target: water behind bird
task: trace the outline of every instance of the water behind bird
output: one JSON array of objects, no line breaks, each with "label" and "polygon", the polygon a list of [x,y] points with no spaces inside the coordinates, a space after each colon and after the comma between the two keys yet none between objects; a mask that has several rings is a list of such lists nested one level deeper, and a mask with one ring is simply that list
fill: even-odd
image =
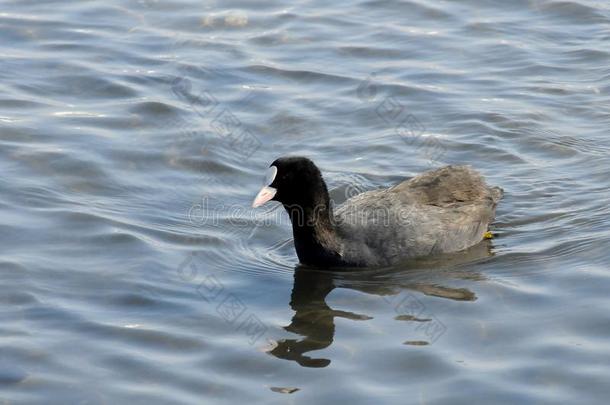
[{"label": "water behind bird", "polygon": [[[204,1],[111,0],[106,2],[36,1],[4,2],[0,16],[0,197],[1,217],[0,300],[2,307],[0,366],[0,402],[15,403],[192,403],[279,402],[369,404],[372,397],[383,403],[605,403],[610,391],[606,382],[610,371],[609,264],[609,178],[610,54],[608,49],[610,8],[600,1],[437,2],[403,1],[257,3]],[[275,204],[255,212],[249,207],[270,162],[283,155],[308,155],[321,167],[335,203],[445,164],[471,164],[507,193],[497,211],[493,239],[456,256],[419,260],[392,268],[330,273],[298,268],[286,212]]]}]

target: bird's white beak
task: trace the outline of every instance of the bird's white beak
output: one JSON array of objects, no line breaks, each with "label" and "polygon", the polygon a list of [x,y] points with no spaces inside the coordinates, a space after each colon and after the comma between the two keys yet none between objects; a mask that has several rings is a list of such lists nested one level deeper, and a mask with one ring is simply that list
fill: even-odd
[{"label": "bird's white beak", "polygon": [[277,189],[268,186],[264,186],[259,192],[255,198],[252,204],[252,207],[255,208],[260,206],[267,202],[273,198],[277,192]]},{"label": "bird's white beak", "polygon": [[274,182],[277,172],[277,167],[272,165],[268,168],[264,184],[266,184],[259,192],[252,203],[252,207],[255,208],[260,206],[272,199],[277,193],[277,189],[269,186]]}]

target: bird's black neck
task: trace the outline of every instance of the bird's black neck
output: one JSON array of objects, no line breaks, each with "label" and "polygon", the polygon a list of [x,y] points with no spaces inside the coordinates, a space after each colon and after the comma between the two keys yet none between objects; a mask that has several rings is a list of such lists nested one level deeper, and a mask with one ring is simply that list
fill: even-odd
[{"label": "bird's black neck", "polygon": [[290,217],[292,224],[295,248],[298,256],[301,263],[308,265],[316,266],[323,265],[328,266],[341,265],[341,258],[339,254],[340,248],[338,237],[335,230],[333,213],[327,192],[326,195],[318,198],[317,200],[309,201],[305,204],[295,204],[291,206],[283,205]]}]

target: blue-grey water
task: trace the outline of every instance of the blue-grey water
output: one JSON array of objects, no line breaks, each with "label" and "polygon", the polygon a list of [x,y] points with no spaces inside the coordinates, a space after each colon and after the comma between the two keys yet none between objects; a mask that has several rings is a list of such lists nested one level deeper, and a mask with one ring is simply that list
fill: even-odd
[{"label": "blue-grey water", "polygon": [[[457,1],[391,0],[264,2],[205,0],[1,0],[0,17],[0,403],[115,404],[351,403],[420,404],[607,403],[610,393],[610,3],[591,0],[471,0]],[[270,161],[285,154],[306,154],[320,166],[336,201],[447,164],[471,164],[505,191],[490,241],[461,254],[352,273],[332,273],[298,269],[288,221],[274,204],[254,211],[249,207]]]}]

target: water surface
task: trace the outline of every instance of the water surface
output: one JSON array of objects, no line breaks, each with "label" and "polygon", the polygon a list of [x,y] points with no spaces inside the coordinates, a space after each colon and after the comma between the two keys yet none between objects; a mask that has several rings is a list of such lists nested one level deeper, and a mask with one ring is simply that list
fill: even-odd
[{"label": "water surface", "polygon": [[[0,399],[2,403],[268,403],[380,403],[399,404],[605,403],[610,393],[609,245],[610,6],[604,1],[394,1],[390,0],[273,2],[157,0],[66,1],[0,0]],[[287,218],[274,205],[256,211],[249,208],[268,163],[287,153],[308,155],[321,167],[336,201],[447,164],[471,164],[506,191],[494,226],[495,238],[466,252],[432,260],[419,260],[391,268],[337,274],[298,268]]]}]

